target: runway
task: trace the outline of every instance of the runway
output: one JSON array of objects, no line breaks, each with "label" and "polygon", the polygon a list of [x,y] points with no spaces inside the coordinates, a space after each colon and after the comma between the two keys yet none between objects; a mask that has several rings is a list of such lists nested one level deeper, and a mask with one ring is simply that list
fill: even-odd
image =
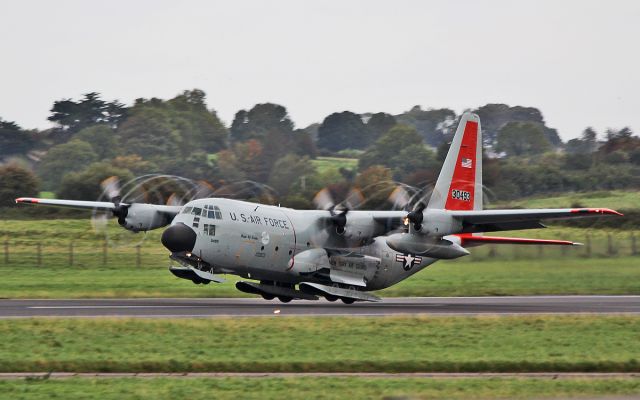
[{"label": "runway", "polygon": [[166,298],[142,299],[94,299],[50,300],[46,299],[20,300],[4,299],[0,300],[0,318],[49,317],[136,317],[161,318],[237,316],[241,317],[281,315],[286,316],[378,316],[401,315],[502,315],[537,314],[570,314],[585,313],[608,314],[640,314],[640,296],[515,296],[513,297],[431,297],[409,298],[386,298],[381,303],[356,303],[348,306],[340,302],[316,301],[295,301],[287,304],[259,299],[214,298],[204,299]]}]

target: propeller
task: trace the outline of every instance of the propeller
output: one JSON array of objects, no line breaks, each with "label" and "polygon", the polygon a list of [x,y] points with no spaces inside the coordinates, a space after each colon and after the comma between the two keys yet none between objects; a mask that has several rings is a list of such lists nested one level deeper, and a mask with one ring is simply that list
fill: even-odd
[{"label": "propeller", "polygon": [[361,191],[357,188],[351,188],[347,196],[343,202],[346,209],[357,209],[364,201],[364,196]]},{"label": "propeller", "polygon": [[122,198],[121,193],[119,178],[114,176],[108,178],[101,182],[101,186],[106,194],[114,204],[115,208],[112,210],[113,216],[117,218],[118,222],[121,226],[125,224],[128,213],[128,209],[130,206],[130,204],[125,204],[121,203]]},{"label": "propeller", "polygon": [[329,191],[329,189],[325,187],[318,192],[313,198],[313,202],[317,209],[324,210],[332,210],[335,206],[332,196]]},{"label": "propeller", "polygon": [[345,232],[345,228],[347,221],[346,215],[350,209],[345,209],[340,212],[336,214],[334,209],[330,209],[331,217],[329,218],[330,220],[336,228],[336,232],[341,235]]},{"label": "propeller", "polygon": [[184,196],[181,196],[174,192],[169,197],[166,202],[166,205],[173,206],[182,206],[185,204],[184,201]]},{"label": "propeller", "polygon": [[409,222],[413,223],[413,227],[415,231],[420,231],[422,227],[423,218],[424,218],[423,212],[426,206],[423,202],[419,202],[413,210],[406,215],[405,220],[405,225],[408,225]]},{"label": "propeller", "polygon": [[344,200],[336,205],[328,188],[324,188],[315,195],[313,202],[318,209],[326,210],[330,212],[330,216],[328,219],[335,228],[337,233],[341,235],[345,232],[345,228],[347,223],[347,214],[351,209],[356,208],[364,201],[364,197],[359,189],[352,188]]},{"label": "propeller", "polygon": [[404,187],[399,185],[392,191],[387,200],[392,203],[395,210],[396,208],[405,209],[409,203],[410,204],[412,198]]}]

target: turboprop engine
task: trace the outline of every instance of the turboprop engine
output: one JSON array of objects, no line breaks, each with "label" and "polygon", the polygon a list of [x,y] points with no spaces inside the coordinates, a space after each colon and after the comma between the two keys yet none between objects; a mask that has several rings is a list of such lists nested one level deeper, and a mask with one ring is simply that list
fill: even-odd
[{"label": "turboprop engine", "polygon": [[147,204],[138,204],[134,203],[129,205],[121,205],[114,211],[114,215],[118,218],[118,223],[126,229],[135,232],[146,231],[162,227],[169,223],[167,215],[158,210],[157,208]]},{"label": "turboprop engine", "polygon": [[398,252],[406,254],[411,254],[440,259],[454,259],[471,254],[468,251],[458,244],[445,239],[429,237],[424,235],[411,233],[396,233],[387,237],[386,242],[389,247]]}]

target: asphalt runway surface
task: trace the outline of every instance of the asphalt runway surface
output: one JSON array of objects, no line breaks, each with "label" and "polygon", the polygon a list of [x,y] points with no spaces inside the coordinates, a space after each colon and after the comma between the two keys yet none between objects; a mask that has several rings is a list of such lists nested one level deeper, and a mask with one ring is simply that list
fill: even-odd
[{"label": "asphalt runway surface", "polygon": [[640,314],[640,296],[515,296],[513,297],[450,297],[386,298],[380,303],[356,303],[348,306],[341,302],[315,301],[294,301],[288,304],[260,299],[215,298],[201,299],[167,298],[143,299],[78,299],[70,300],[26,299],[22,300],[0,299],[0,318],[41,317],[163,317],[269,316],[277,315],[298,316],[335,316],[340,315],[361,316],[416,315],[483,315],[556,314],[594,313],[599,314]]}]

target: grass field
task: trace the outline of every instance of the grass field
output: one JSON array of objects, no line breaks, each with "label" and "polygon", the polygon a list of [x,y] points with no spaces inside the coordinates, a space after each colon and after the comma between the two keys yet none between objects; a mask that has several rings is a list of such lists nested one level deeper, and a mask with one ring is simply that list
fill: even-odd
[{"label": "grass field", "polygon": [[[224,284],[194,285],[190,282],[176,278],[168,272],[168,253],[159,242],[161,230],[149,232],[138,253],[136,247],[105,247],[105,235],[94,231],[87,220],[25,220],[0,220],[0,238],[5,237],[9,252],[8,263],[4,255],[4,247],[0,241],[0,297],[21,298],[138,297],[214,297],[245,296],[233,287],[236,278],[228,276],[229,282]],[[576,247],[500,246],[471,248],[472,256],[450,261],[441,261],[398,285],[381,292],[385,296],[521,295],[530,294],[640,294],[640,257],[631,257],[631,233],[627,231],[610,231],[569,228],[550,228],[540,231],[509,232],[515,236],[568,239],[586,242],[590,246]],[[115,242],[138,241],[145,234],[131,234],[112,224],[107,232],[110,238],[121,235]],[[103,256],[106,249],[106,264]]]},{"label": "grass field", "polygon": [[506,207],[511,208],[515,207],[522,208],[560,208],[583,207],[599,207],[616,209],[621,210],[640,209],[640,191],[621,191],[615,190],[613,191],[579,192],[566,194],[555,196],[549,196],[519,200],[508,202],[496,202],[496,204],[491,204],[492,207]]},{"label": "grass field", "polygon": [[[640,259],[636,257],[605,259],[585,259],[571,258],[564,260],[520,260],[508,262],[482,261],[477,262],[441,261],[401,283],[377,293],[383,296],[476,296],[499,295],[566,294],[640,294]],[[167,270],[165,261],[155,268],[149,267],[137,268],[133,266],[120,268],[82,267],[28,267],[22,266],[0,267],[0,273],[3,277],[0,283],[0,298],[104,298],[127,297],[245,297],[250,296],[236,290],[234,284],[236,277],[228,275],[226,284],[197,285],[175,277]]]},{"label": "grass field", "polygon": [[378,379],[350,378],[260,378],[256,379],[240,378],[206,379],[190,378],[186,379],[168,378],[138,379],[128,378],[100,379],[86,379],[80,378],[61,380],[0,381],[0,399],[51,399],[53,394],[60,399],[78,399],[95,398],[105,400],[115,400],[149,398],[159,399],[188,399],[192,400],[209,399],[323,399],[327,400],[348,398],[353,400],[364,399],[428,399],[438,398],[455,399],[489,399],[498,398],[523,399],[617,396],[640,396],[640,381],[636,379],[583,379],[561,380],[535,379],[424,379],[405,378]]},{"label": "grass field", "polygon": [[327,157],[318,157],[310,161],[315,168],[318,173],[322,174],[331,169],[338,170],[341,168],[350,169],[356,169],[358,164],[358,158],[349,158]]},{"label": "grass field", "polygon": [[640,317],[622,316],[417,317],[287,317],[275,316],[262,318],[172,319],[56,319],[40,318],[16,320],[0,320],[0,372],[66,371],[79,372],[265,372],[352,372],[586,372],[640,372]]}]

